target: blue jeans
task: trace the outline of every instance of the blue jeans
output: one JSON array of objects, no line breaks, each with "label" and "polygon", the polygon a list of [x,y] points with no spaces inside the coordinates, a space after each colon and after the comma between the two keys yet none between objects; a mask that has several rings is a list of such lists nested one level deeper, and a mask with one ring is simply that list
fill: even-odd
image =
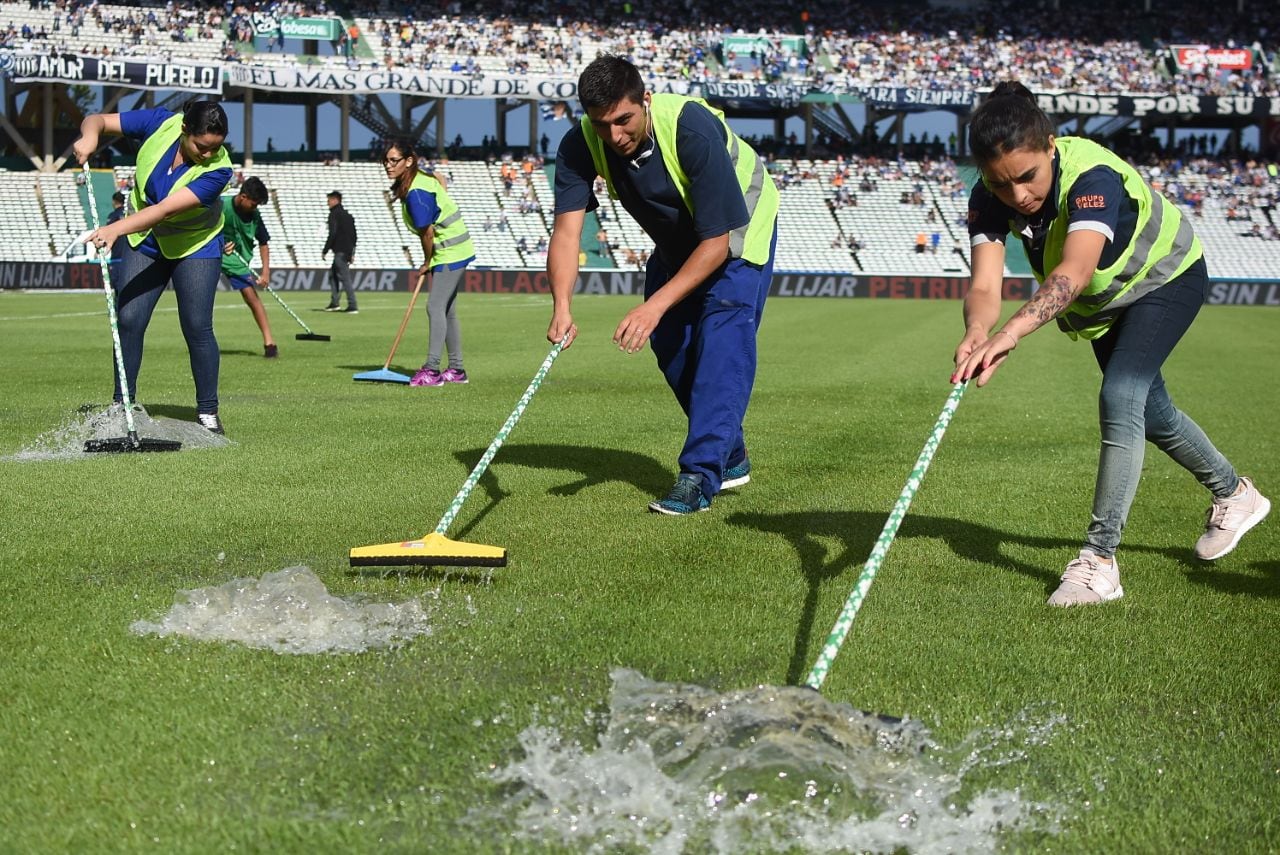
[{"label": "blue jeans", "polygon": [[[762,266],[733,258],[664,315],[649,340],[665,378],[688,419],[688,433],[678,461],[680,473],[701,475],[703,493],[709,500],[720,491],[723,471],[747,457],[742,425],[752,392],[757,361],[757,335],[770,285],[777,234],[775,228],[768,261]],[[672,276],[655,253],[649,259],[645,285],[646,299],[666,283]]]},{"label": "blue jeans", "polygon": [[1139,299],[1123,312],[1110,330],[1091,344],[1104,377],[1099,398],[1101,450],[1091,519],[1084,546],[1104,558],[1114,555],[1141,477],[1146,438],[1188,471],[1217,497],[1228,497],[1238,486],[1238,476],[1229,461],[1217,450],[1199,426],[1173,405],[1159,370],[1198,313],[1207,293],[1207,270],[1201,259],[1175,280]]},{"label": "blue jeans", "polygon": [[[180,325],[187,344],[195,387],[197,413],[214,413],[218,412],[218,380],[220,354],[213,328],[213,304],[220,273],[220,258],[154,259],[126,245],[118,271],[111,271],[118,281],[113,282],[117,307],[122,354],[131,400],[136,401],[137,378],[142,362],[145,333],[162,292],[171,280],[177,301]],[[114,400],[122,401],[118,373],[112,368],[116,377]]]}]

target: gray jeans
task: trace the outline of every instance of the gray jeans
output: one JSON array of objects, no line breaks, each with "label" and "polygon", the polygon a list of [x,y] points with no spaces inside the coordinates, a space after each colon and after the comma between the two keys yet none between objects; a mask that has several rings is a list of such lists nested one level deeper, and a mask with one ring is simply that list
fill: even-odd
[{"label": "gray jeans", "polygon": [[331,298],[330,305],[339,305],[339,287],[345,290],[348,308],[353,309],[357,308],[356,296],[349,265],[350,259],[347,253],[334,251],[329,274],[329,282],[331,290]]},{"label": "gray jeans", "polygon": [[1205,264],[1202,259],[1172,282],[1148,294],[1126,309],[1108,332],[1091,343],[1104,376],[1098,404],[1102,441],[1091,521],[1084,545],[1100,556],[1111,557],[1120,543],[1122,530],[1136,492],[1143,465],[1145,441],[1149,441],[1184,468],[1217,497],[1227,497],[1238,487],[1238,474],[1196,423],[1174,406],[1159,371],[1172,350],[1192,323],[1205,299],[1208,282]]},{"label": "gray jeans", "polygon": [[427,307],[430,328],[429,353],[424,368],[439,369],[443,348],[448,347],[448,368],[463,369],[463,363],[460,329],[455,310],[455,301],[465,270],[461,268],[456,270],[441,270],[432,272]]}]

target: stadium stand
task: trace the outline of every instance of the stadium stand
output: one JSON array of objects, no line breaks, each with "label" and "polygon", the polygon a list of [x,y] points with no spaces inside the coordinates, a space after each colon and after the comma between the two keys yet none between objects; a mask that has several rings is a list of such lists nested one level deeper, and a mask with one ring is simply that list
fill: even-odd
[{"label": "stadium stand", "polygon": [[[834,161],[778,160],[771,165],[778,177],[781,198],[777,270],[800,272],[891,272],[918,275],[964,275],[968,270],[968,241],[965,220],[968,192],[949,161],[891,161],[853,158]],[[325,193],[337,188],[356,221],[360,236],[353,268],[362,269],[404,269],[422,257],[418,240],[401,222],[399,204],[390,195],[382,168],[372,163],[277,163],[256,165],[252,171],[271,189],[271,203],[260,208],[271,237],[273,268],[328,266],[320,256],[327,233]],[[1186,210],[1204,244],[1211,276],[1235,278],[1272,278],[1280,263],[1280,187],[1264,165],[1200,159],[1186,164],[1176,161],[1141,167],[1147,177]],[[502,174],[504,162],[452,161],[434,166],[448,177],[450,190],[461,206],[476,245],[478,267],[542,268],[551,225],[553,200],[548,169],[520,170],[508,196]],[[10,215],[0,219],[0,244],[7,259],[26,261],[61,260],[68,245],[89,225],[75,173],[0,172],[0,190],[10,201]],[[598,195],[610,246],[601,251],[619,268],[633,268],[652,251],[652,243],[626,212],[599,187]],[[835,204],[839,194],[831,179],[846,172],[857,205]],[[117,187],[131,180],[132,168],[117,167],[111,179]],[[109,211],[109,193],[99,189],[99,209]],[[917,253],[915,241],[923,233],[925,250]],[[587,233],[583,243],[590,247],[596,235]]]},{"label": "stadium stand", "polygon": [[775,267],[780,270],[810,270],[814,272],[846,272],[861,268],[849,243],[850,234],[845,223],[836,222],[837,231],[813,229],[815,213],[828,209],[828,195],[810,161],[794,161],[793,169],[800,174],[779,187],[779,239],[776,252]]},{"label": "stadium stand", "polygon": [[[479,75],[488,73],[571,76],[603,50],[628,55],[653,79],[784,81],[840,89],[874,85],[973,90],[1015,73],[1035,90],[1280,95],[1267,60],[1280,44],[1280,4],[1255,2],[1217,7],[1189,0],[1166,0],[1156,5],[1080,0],[1059,7],[1051,0],[923,3],[783,0],[765,7],[743,0],[655,0],[641,9],[611,5],[606,12],[585,0],[473,0],[412,9],[388,0],[367,0],[344,5],[350,31],[323,56],[287,54],[275,40],[254,39],[254,16],[326,14],[323,4],[278,0],[104,3],[75,0],[0,1],[0,47],[23,51],[58,51],[271,65],[304,62],[367,68],[413,67]],[[851,271],[961,274],[967,270],[966,191],[953,163],[936,159],[941,147],[908,146],[908,158],[887,160],[829,145],[812,161],[767,139],[759,149],[782,154],[769,165],[782,189],[778,270],[821,272]],[[360,231],[355,267],[407,268],[421,253],[376,163],[257,163],[253,168],[273,192],[262,213],[273,238],[273,266],[324,267],[325,192],[340,189]],[[1155,183],[1193,215],[1215,276],[1271,277],[1280,265],[1280,234],[1274,208],[1280,189],[1274,164],[1218,159],[1138,160]],[[481,266],[541,268],[553,218],[550,169],[497,158],[439,163],[467,218]],[[6,258],[55,260],[86,224],[74,175],[0,171],[0,190],[12,201],[0,229]],[[601,210],[583,242],[589,256],[620,267],[638,267],[653,249],[647,237],[600,188]],[[1204,67],[1170,68],[1168,44],[1248,45],[1256,59],[1252,67],[1219,74]],[[116,183],[130,181],[130,169],[116,168]]]},{"label": "stadium stand", "polygon": [[[44,212],[41,200],[42,189],[49,185],[39,180],[36,172],[14,172],[0,171],[0,196],[6,200],[5,215],[0,218],[0,246],[7,258],[20,261],[49,261],[62,247],[54,248],[54,240],[48,225],[49,221]],[[68,173],[52,177],[66,183],[74,193],[75,181]]]},{"label": "stadium stand", "polygon": [[[1167,45],[1183,43],[1247,47],[1269,57],[1280,44],[1280,9],[1273,3],[1212,5],[1192,0],[1164,0],[1147,11],[1145,4],[1079,0],[1063,5],[1047,0],[1007,0],[938,4],[836,0],[816,5],[792,0],[762,6],[742,0],[708,3],[697,0],[658,0],[640,9],[612,7],[605,11],[583,1],[516,4],[503,0],[444,3],[440,12],[383,1],[348,3],[346,22],[356,28],[355,48],[346,41],[330,56],[301,56],[276,50],[276,42],[253,38],[253,15],[309,15],[324,4],[257,0],[234,4],[212,2],[111,4],[29,0],[0,3],[0,46],[20,49],[285,65],[303,61],[356,67],[450,69],[469,74],[507,73],[569,77],[602,50],[627,55],[656,78],[802,81],[812,85],[857,86],[878,85],[968,89],[989,86],[1015,69],[1025,84],[1040,90],[1278,95],[1280,90],[1264,62],[1222,75],[1205,66],[1167,68]],[[742,55],[725,48],[729,37],[746,35],[743,22],[768,45]]]},{"label": "stadium stand", "polygon": [[[36,174],[37,187],[36,191],[46,219],[51,246],[54,252],[64,252],[87,227],[85,221],[83,195],[78,193],[74,177],[71,182],[60,180],[58,174]],[[103,210],[103,216],[113,208],[109,202]]]},{"label": "stadium stand", "polygon": [[327,267],[331,257],[321,258],[327,236],[328,205],[324,197],[333,189],[343,194],[342,203],[355,221],[358,239],[352,266],[371,268],[401,268],[410,266],[410,259],[405,253],[409,236],[391,205],[385,175],[379,165],[368,163],[340,163],[331,165],[309,163],[263,165],[254,169],[271,190],[280,215],[286,241],[298,267]]},{"label": "stadium stand", "polygon": [[130,55],[194,61],[217,61],[229,58],[221,6],[203,9],[187,4],[84,4],[52,3],[39,0],[35,2],[0,4],[0,19],[11,33],[16,32],[21,40],[47,51],[52,48],[62,52],[107,56]]}]

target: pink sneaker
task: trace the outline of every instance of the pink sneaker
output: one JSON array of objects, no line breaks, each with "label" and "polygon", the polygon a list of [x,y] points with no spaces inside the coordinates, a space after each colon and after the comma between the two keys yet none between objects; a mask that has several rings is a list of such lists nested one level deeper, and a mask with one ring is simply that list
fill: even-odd
[{"label": "pink sneaker", "polygon": [[1196,544],[1195,555],[1202,560],[1215,560],[1224,556],[1233,550],[1243,535],[1267,516],[1271,508],[1271,502],[1259,492],[1249,477],[1241,477],[1237,494],[1223,499],[1215,498],[1207,515],[1205,531]]},{"label": "pink sneaker", "polygon": [[459,368],[457,369],[450,367],[444,371],[441,375],[444,382],[461,384],[465,384],[469,382],[465,370]]},{"label": "pink sneaker", "polygon": [[1082,549],[1078,557],[1068,563],[1062,576],[1060,585],[1047,601],[1047,605],[1063,607],[1093,604],[1112,601],[1121,598],[1123,594],[1118,572],[1118,562],[1113,558],[1109,561],[1098,556],[1089,549]]},{"label": "pink sneaker", "polygon": [[439,386],[443,385],[445,381],[441,372],[436,369],[424,367],[415,373],[411,379],[409,385],[417,387],[426,386]]}]

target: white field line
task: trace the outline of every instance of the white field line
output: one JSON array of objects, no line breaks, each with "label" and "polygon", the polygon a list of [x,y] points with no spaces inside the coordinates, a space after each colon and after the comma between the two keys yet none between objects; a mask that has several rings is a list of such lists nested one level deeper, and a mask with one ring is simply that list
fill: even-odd
[{"label": "white field line", "polygon": [[[543,308],[550,309],[550,295],[517,295],[487,294],[482,296],[486,304],[492,303],[503,304],[502,308]],[[0,315],[0,323],[101,316],[106,314],[105,308],[92,311],[69,312],[40,315],[8,316]],[[361,313],[371,310],[376,311],[403,311],[403,306],[395,305],[371,305],[366,308],[362,303]],[[215,306],[215,311],[240,311],[248,308],[242,303],[223,306]],[[155,308],[156,313],[177,313],[177,306]],[[48,294],[52,292],[46,290],[36,291],[29,290],[18,292],[25,294]],[[313,292],[276,292],[285,295],[307,294]],[[61,293],[82,293],[78,291]],[[101,294],[97,294],[98,299],[102,299]]]}]

